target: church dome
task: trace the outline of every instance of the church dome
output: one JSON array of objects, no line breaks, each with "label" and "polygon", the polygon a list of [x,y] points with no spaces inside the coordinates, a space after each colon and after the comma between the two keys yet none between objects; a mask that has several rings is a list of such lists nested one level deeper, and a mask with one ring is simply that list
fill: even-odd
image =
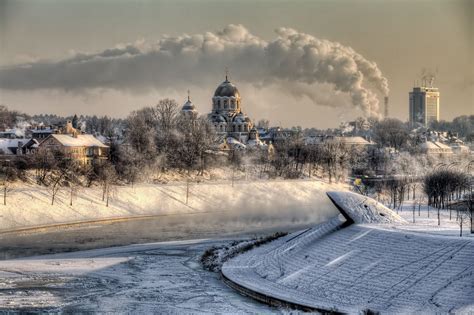
[{"label": "church dome", "polygon": [[215,97],[233,97],[240,98],[240,94],[236,86],[232,83],[226,78],[226,80],[219,85],[216,90],[214,94]]},{"label": "church dome", "polygon": [[195,105],[188,99],[184,105],[182,107],[182,111],[195,111]]}]

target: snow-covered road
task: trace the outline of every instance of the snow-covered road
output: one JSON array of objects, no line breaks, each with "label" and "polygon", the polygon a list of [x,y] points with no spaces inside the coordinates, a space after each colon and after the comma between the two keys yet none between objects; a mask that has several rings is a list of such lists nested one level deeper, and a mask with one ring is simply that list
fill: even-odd
[{"label": "snow-covered road", "polygon": [[204,271],[199,264],[199,258],[203,251],[211,246],[224,243],[227,241],[205,240],[168,242],[128,246],[60,254],[38,256],[0,262],[0,312],[7,311],[89,312],[138,313],[164,313],[168,314],[199,313],[278,313],[279,311],[242,296],[224,285],[216,273]]}]

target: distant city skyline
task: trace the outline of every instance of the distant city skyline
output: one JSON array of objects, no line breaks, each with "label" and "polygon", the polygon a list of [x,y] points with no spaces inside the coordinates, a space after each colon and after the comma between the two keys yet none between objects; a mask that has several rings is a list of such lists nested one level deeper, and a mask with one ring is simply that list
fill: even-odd
[{"label": "distant city skyline", "polygon": [[474,114],[474,2],[466,0],[444,1],[374,1],[221,1],[61,1],[57,0],[29,1],[0,1],[0,104],[28,113],[91,114],[125,117],[130,111],[157,103],[160,98],[175,98],[181,106],[187,99],[187,90],[200,115],[210,112],[215,87],[224,81],[225,67],[229,68],[231,81],[238,87],[247,113],[255,121],[264,118],[276,125],[325,128],[338,126],[341,121],[350,121],[379,107],[377,111],[382,117],[384,112],[384,96],[388,92],[390,117],[409,121],[409,94],[416,80],[421,81],[423,75],[436,74],[434,85],[440,92],[440,120],[450,120],[457,116]]}]

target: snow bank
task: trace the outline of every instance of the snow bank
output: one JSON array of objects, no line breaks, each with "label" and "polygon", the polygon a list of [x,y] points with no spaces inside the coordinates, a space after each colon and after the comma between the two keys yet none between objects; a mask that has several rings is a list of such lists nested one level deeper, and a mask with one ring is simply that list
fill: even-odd
[{"label": "snow bank", "polygon": [[349,221],[357,224],[370,223],[406,223],[405,220],[393,211],[375,200],[366,196],[346,191],[331,191],[326,193],[327,195],[340,211],[343,216]]},{"label": "snow bank", "polygon": [[[323,182],[306,180],[282,181],[274,181],[236,182],[233,188],[229,182],[190,183],[189,203],[185,205],[186,193],[186,183],[162,184],[146,184],[116,187],[108,208],[102,200],[102,192],[99,187],[79,190],[73,200],[73,206],[69,205],[70,192],[66,189],[61,191],[52,207],[50,193],[45,187],[23,183],[15,185],[7,196],[7,206],[0,205],[0,231],[43,225],[135,216],[162,215],[190,215],[202,213],[215,213],[211,219],[217,223],[230,223],[244,227],[250,223],[254,225],[273,223],[306,223],[319,222],[335,215],[337,211],[324,194],[328,190],[339,189],[343,186],[329,185]],[[193,223],[200,224],[197,217]]]}]

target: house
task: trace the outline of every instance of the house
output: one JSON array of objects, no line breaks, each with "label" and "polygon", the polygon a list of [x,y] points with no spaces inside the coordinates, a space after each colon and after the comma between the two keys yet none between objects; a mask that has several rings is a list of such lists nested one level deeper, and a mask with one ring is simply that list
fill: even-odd
[{"label": "house", "polygon": [[16,139],[2,138],[0,141],[0,155],[20,155],[29,154],[34,152],[38,146],[38,142],[33,139]]},{"label": "house", "polygon": [[366,146],[371,146],[376,144],[374,142],[365,140],[363,137],[359,136],[348,136],[346,137],[334,137],[335,140],[343,143],[350,146],[361,146],[365,147]]},{"label": "house", "polygon": [[427,154],[433,155],[442,154],[453,154],[453,151],[451,147],[447,145],[437,141],[426,141],[421,144],[420,147],[423,152]]},{"label": "house", "polygon": [[15,129],[8,129],[4,131],[0,131],[0,138],[5,139],[13,139],[17,138],[17,130]]},{"label": "house", "polygon": [[109,147],[93,136],[88,134],[80,134],[75,133],[71,134],[51,134],[39,144],[40,150],[43,149],[62,152],[67,156],[77,161],[83,165],[90,165],[95,162],[100,163],[108,159],[108,155]]},{"label": "house", "polygon": [[41,141],[44,139],[45,139],[50,135],[56,133],[57,133],[57,129],[54,128],[50,126],[48,127],[43,126],[39,126],[39,127],[30,130],[32,135],[32,138]]}]

